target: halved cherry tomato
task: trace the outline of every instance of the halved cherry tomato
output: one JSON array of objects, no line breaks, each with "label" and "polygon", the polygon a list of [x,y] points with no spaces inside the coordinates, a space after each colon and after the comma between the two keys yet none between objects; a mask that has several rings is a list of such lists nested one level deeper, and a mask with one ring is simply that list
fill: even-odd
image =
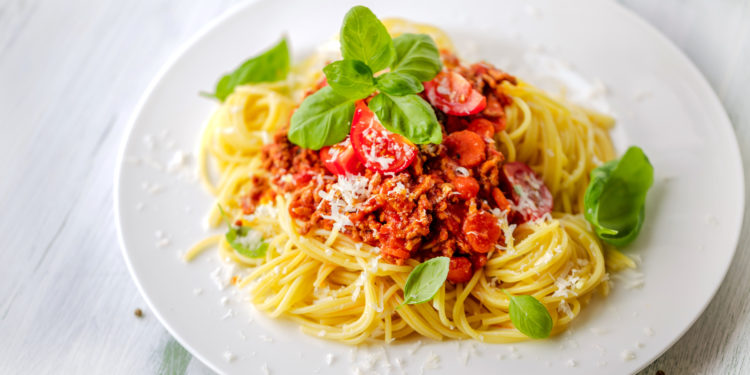
[{"label": "halved cherry tomato", "polygon": [[441,72],[432,80],[424,83],[425,92],[428,99],[432,105],[449,115],[464,116],[475,114],[483,110],[486,106],[486,98],[481,93],[474,89],[470,82],[456,72]]},{"label": "halved cherry tomato", "polygon": [[443,143],[447,148],[452,157],[462,166],[470,168],[479,165],[485,158],[485,141],[481,136],[474,132],[467,130],[463,130],[449,134],[444,138]]},{"label": "halved cherry tomato", "polygon": [[510,162],[503,165],[503,173],[511,191],[512,197],[514,204],[512,208],[515,213],[518,214],[523,222],[540,218],[547,213],[551,212],[553,205],[553,197],[549,190],[541,179],[534,173],[532,169],[522,162]]},{"label": "halved cherry tomato", "polygon": [[478,211],[467,216],[464,221],[462,229],[469,243],[473,250],[479,253],[486,253],[493,249],[501,234],[501,229],[497,223],[498,219],[493,215],[485,211]]},{"label": "halved cherry tomato", "polygon": [[469,123],[468,130],[472,131],[478,134],[483,137],[492,139],[495,133],[495,125],[490,121],[486,119],[482,118],[476,118]]},{"label": "halved cherry tomato", "polygon": [[337,175],[358,174],[362,171],[363,166],[355,154],[355,152],[351,143],[348,138],[343,141],[335,145],[324,147],[320,149],[320,158],[326,168],[332,173]]},{"label": "halved cherry tomato", "polygon": [[456,189],[462,199],[468,200],[474,197],[478,194],[479,189],[479,185],[476,179],[472,177],[459,176],[455,178],[452,182]]},{"label": "halved cherry tomato", "polygon": [[472,268],[472,262],[468,258],[460,257],[452,257],[450,261],[449,269],[447,279],[454,283],[459,283],[468,282],[473,275]]},{"label": "halved cherry tomato", "polygon": [[403,136],[391,132],[384,128],[377,120],[374,114],[363,101],[358,101],[356,107],[351,128],[351,141],[356,155],[366,168],[383,173],[396,173],[408,167],[416,158],[418,151],[416,147]]}]

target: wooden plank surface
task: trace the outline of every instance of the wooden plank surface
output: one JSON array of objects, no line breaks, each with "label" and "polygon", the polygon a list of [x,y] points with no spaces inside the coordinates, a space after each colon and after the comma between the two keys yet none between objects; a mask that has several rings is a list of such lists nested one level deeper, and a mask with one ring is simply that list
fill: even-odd
[{"label": "wooden plank surface", "polygon": [[[0,0],[0,223],[0,374],[34,373],[205,374],[212,372],[178,345],[148,310],[130,277],[119,250],[113,225],[112,190],[116,151],[131,112],[151,79],[174,51],[205,24],[237,2],[233,0],[85,1],[25,0]],[[734,124],[746,167],[750,143],[750,2],[739,0],[716,1],[704,0],[625,0],[623,5],[635,11],[673,40],[699,67],[719,95]],[[746,219],[738,252],[717,297],[687,334],[642,373],[651,375],[662,369],[666,374],[738,374],[750,372],[750,272],[749,239]],[[145,311],[140,319],[132,313],[138,307]]]}]

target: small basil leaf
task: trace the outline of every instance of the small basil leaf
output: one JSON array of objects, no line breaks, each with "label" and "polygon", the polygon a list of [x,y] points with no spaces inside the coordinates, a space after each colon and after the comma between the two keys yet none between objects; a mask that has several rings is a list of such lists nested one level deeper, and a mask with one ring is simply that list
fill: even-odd
[{"label": "small basil leaf", "polygon": [[440,144],[442,141],[442,132],[441,127],[436,118],[433,108],[419,96],[412,94],[404,96],[391,96],[387,94],[380,93],[371,100],[368,106],[377,116],[382,125],[387,129],[395,133],[402,135],[412,142],[418,144],[425,144],[429,143]]},{"label": "small basil leaf", "polygon": [[585,217],[592,225],[598,236],[604,241],[617,246],[627,245],[635,239],[641,230],[645,216],[645,202],[647,193],[653,182],[653,168],[647,157],[640,148],[634,146],[629,148],[619,160],[610,161],[591,171],[591,180],[584,196]]},{"label": "small basil leaf", "polygon": [[411,75],[399,72],[389,72],[382,75],[377,78],[377,88],[382,92],[396,96],[401,96],[411,94],[416,94],[424,90],[422,83],[418,79]]},{"label": "small basil leaf", "polygon": [[415,267],[408,276],[404,289],[404,300],[403,304],[416,304],[426,302],[433,298],[445,281],[449,270],[450,259],[447,257],[436,257],[422,263]]},{"label": "small basil leaf", "polygon": [[373,72],[377,72],[386,68],[392,63],[396,55],[393,41],[385,27],[369,9],[363,6],[355,6],[348,11],[344,18],[340,33],[341,49],[342,56],[346,59],[362,61],[370,67]]},{"label": "small basil leaf", "polygon": [[511,321],[516,329],[529,337],[537,339],[548,338],[553,327],[553,321],[547,309],[542,303],[532,296],[527,295],[511,296],[508,294],[510,301],[509,313]]},{"label": "small basil leaf", "polygon": [[338,94],[329,86],[326,86],[306,98],[292,116],[288,136],[289,141],[302,147],[317,150],[325,146],[334,144],[343,140],[349,133],[355,107],[355,100]]},{"label": "small basil leaf", "polygon": [[269,244],[263,240],[261,233],[245,226],[234,226],[227,214],[219,204],[218,206],[221,214],[227,224],[228,228],[225,238],[232,248],[240,254],[247,257],[254,258],[264,257]]},{"label": "small basil leaf", "polygon": [[428,81],[435,77],[442,69],[442,65],[438,49],[432,38],[424,34],[411,34],[407,33],[399,36],[393,39],[396,52],[396,58],[391,67],[391,71],[408,74],[416,78],[422,82]]},{"label": "small basil leaf", "polygon": [[243,226],[236,228],[231,227],[226,234],[225,237],[230,246],[240,254],[247,257],[253,258],[257,258],[265,256],[268,246],[267,242],[263,241],[262,236],[258,231]]},{"label": "small basil leaf", "polygon": [[285,79],[289,71],[290,61],[288,48],[286,39],[282,39],[278,44],[261,54],[246,61],[231,73],[224,75],[217,83],[214,96],[222,101],[233,92],[236,86],[249,83],[272,82]]},{"label": "small basil leaf", "polygon": [[362,62],[357,60],[340,60],[327,65],[323,70],[326,76],[327,82],[337,94],[355,99],[361,99],[370,95],[375,89],[375,80],[372,72],[368,66]]}]

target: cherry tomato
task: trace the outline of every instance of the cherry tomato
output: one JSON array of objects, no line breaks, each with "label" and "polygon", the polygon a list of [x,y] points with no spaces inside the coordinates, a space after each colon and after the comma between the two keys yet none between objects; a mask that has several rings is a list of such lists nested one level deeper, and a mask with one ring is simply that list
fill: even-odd
[{"label": "cherry tomato", "polygon": [[470,82],[461,75],[455,72],[440,72],[433,80],[424,83],[425,92],[428,99],[432,105],[449,115],[464,116],[475,114],[483,110],[486,106],[486,98],[481,93],[474,89]]},{"label": "cherry tomato", "polygon": [[443,143],[448,149],[449,153],[461,166],[469,168],[477,166],[485,159],[485,140],[478,134],[468,130],[463,130],[449,134],[444,138]]},{"label": "cherry tomato", "polygon": [[534,173],[532,169],[522,162],[510,162],[503,165],[503,175],[509,186],[514,204],[511,209],[519,216],[523,222],[540,218],[547,213],[551,212],[553,205],[553,197],[549,190],[541,179]]},{"label": "cherry tomato", "polygon": [[366,168],[383,173],[396,173],[408,167],[416,158],[418,151],[416,147],[403,136],[393,133],[384,128],[377,120],[373,112],[365,105],[364,101],[359,101],[356,106],[351,128],[351,142],[357,156]]},{"label": "cherry tomato", "polygon": [[347,139],[334,145],[321,148],[320,153],[321,160],[326,168],[332,173],[338,175],[355,174],[359,174],[363,168],[362,164],[357,157],[350,141]]},{"label": "cherry tomato", "polygon": [[476,179],[472,177],[459,176],[455,178],[452,182],[455,187],[457,192],[459,192],[462,199],[468,200],[474,197],[478,194],[479,189],[479,185]]},{"label": "cherry tomato", "polygon": [[462,228],[467,240],[474,251],[481,253],[486,253],[492,250],[500,237],[501,233],[501,229],[498,224],[496,217],[488,212],[484,211],[478,211],[467,216],[464,221]]},{"label": "cherry tomato", "polygon": [[447,279],[454,283],[459,283],[468,282],[473,275],[472,268],[472,262],[468,258],[460,257],[454,257],[450,259],[450,264]]}]

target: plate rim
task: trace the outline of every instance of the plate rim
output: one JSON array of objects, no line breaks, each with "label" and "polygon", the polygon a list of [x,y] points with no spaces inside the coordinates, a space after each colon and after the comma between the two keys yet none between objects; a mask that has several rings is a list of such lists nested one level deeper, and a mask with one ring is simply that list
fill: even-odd
[{"label": "plate rim", "polygon": [[[176,48],[150,81],[131,113],[120,142],[115,162],[113,194],[114,218],[119,246],[129,273],[137,288],[149,308],[166,330],[191,354],[216,373],[223,374],[224,372],[187,341],[158,310],[136,274],[127,248],[122,227],[120,189],[121,175],[125,162],[127,146],[133,134],[133,130],[144,108],[153,95],[155,90],[164,77],[183,57],[190,49],[208,34],[227,20],[251,7],[268,0],[248,0],[232,6],[210,20]],[[609,7],[623,17],[638,24],[656,36],[655,40],[685,63],[690,72],[694,76],[704,92],[709,93],[710,98],[720,109],[720,114],[729,126],[731,137],[731,152],[738,161],[734,173],[738,176],[741,208],[737,225],[734,229],[733,248],[723,267],[721,280],[713,286],[709,298],[705,300],[686,326],[661,350],[652,355],[637,368],[634,373],[640,372],[666,353],[670,349],[691,329],[716,297],[719,289],[725,282],[731,264],[736,256],[745,218],[747,195],[746,189],[744,165],[735,128],[720,98],[705,76],[685,52],[661,31],[634,11],[615,1],[607,1]]]}]

